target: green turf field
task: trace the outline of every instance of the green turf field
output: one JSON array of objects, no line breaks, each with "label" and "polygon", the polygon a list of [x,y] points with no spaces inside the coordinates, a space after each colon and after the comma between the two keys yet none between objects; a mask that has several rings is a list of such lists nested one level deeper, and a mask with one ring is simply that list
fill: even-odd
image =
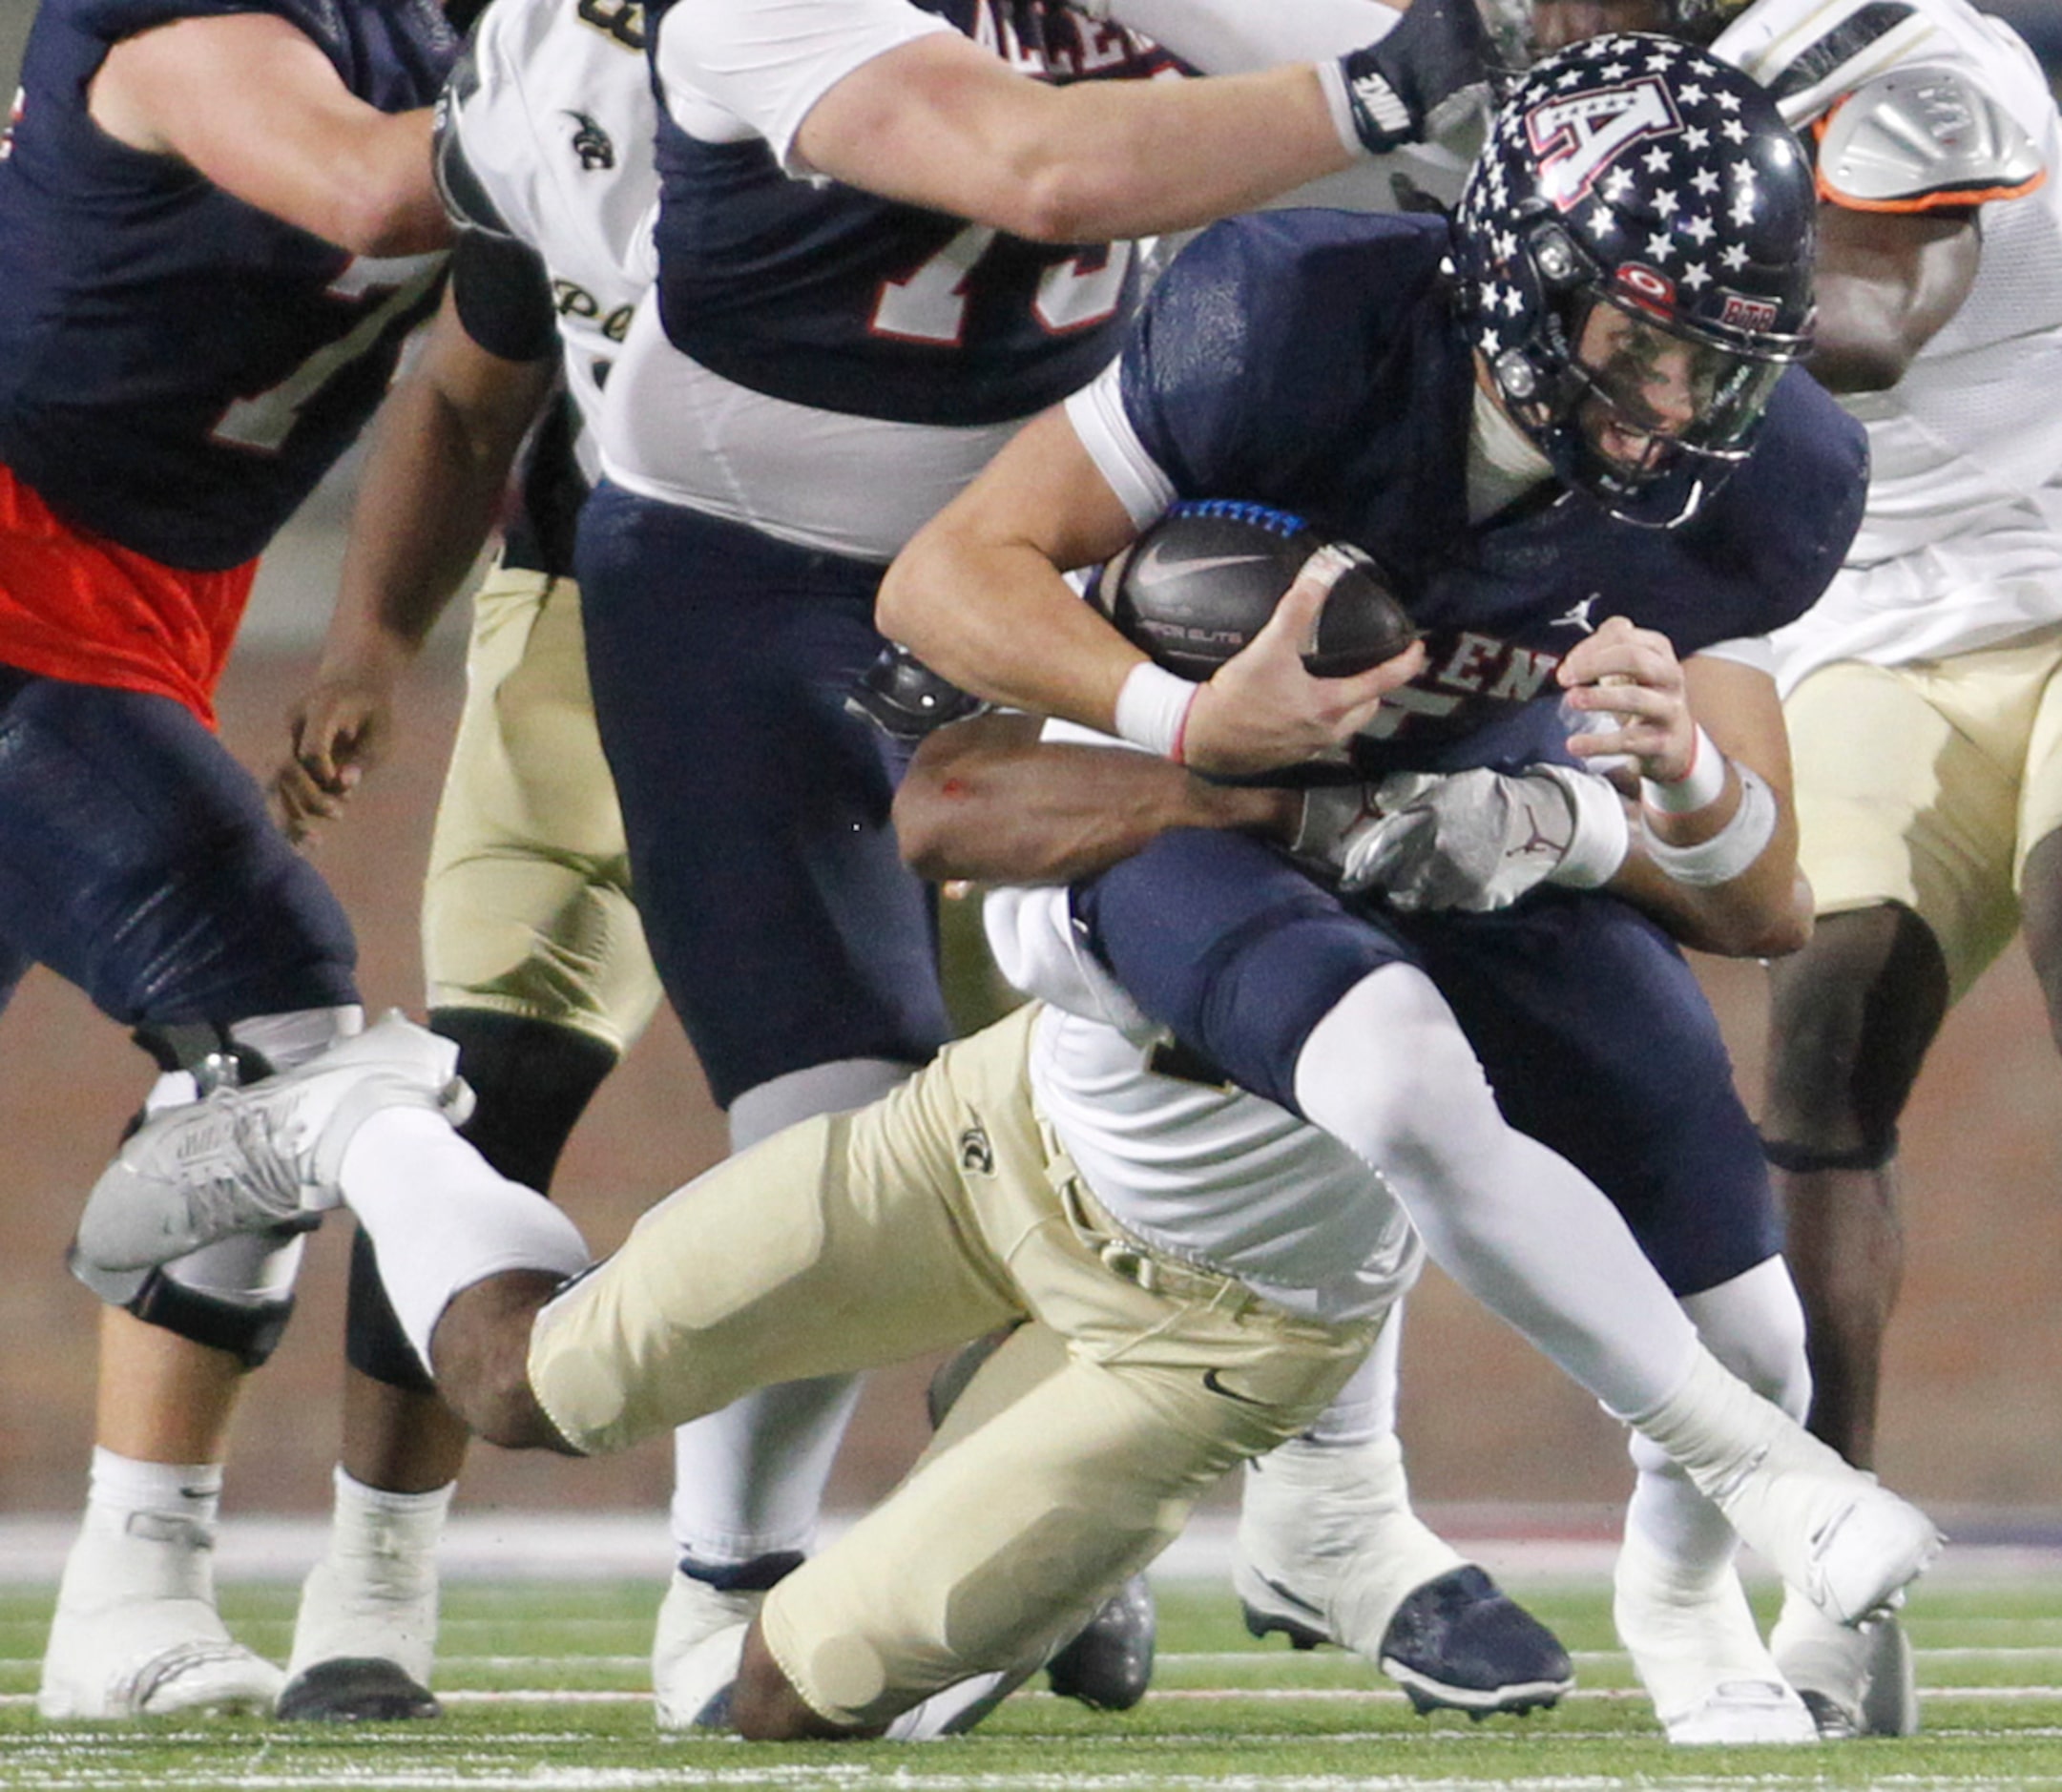
[{"label": "green turf field", "polygon": [[[51,1596],[47,1591],[0,1593],[0,1787],[125,1792],[127,1788],[369,1788],[495,1787],[523,1792],[707,1785],[972,1792],[1021,1786],[1066,1792],[1147,1792],[1162,1787],[1296,1792],[1305,1789],[1498,1785],[1573,1792],[1607,1787],[2062,1787],[2062,1583],[2052,1578],[1922,1588],[1908,1615],[1927,1705],[1924,1736],[1816,1748],[1672,1751],[1663,1743],[1610,1635],[1604,1588],[1591,1583],[1523,1591],[1576,1654],[1580,1690],[1554,1712],[1522,1719],[1421,1719],[1354,1658],[1252,1644],[1220,1585],[1161,1585],[1160,1660],[1153,1695],[1132,1715],[1101,1718],[1042,1692],[1020,1693],[972,1737],[932,1744],[770,1747],[722,1740],[659,1741],[651,1725],[645,1660],[657,1590],[646,1582],[584,1586],[462,1582],[447,1588],[440,1682],[449,1715],[440,1723],[352,1732],[241,1721],[51,1726],[35,1719],[31,1694]],[[295,1594],[287,1585],[230,1587],[222,1604],[244,1639],[283,1657]]]}]

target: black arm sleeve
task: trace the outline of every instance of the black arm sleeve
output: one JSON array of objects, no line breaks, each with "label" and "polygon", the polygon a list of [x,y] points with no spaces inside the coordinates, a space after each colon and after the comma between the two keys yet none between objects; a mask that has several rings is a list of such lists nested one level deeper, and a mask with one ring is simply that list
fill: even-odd
[{"label": "black arm sleeve", "polygon": [[504,360],[533,363],[556,352],[555,307],[546,265],[534,250],[513,240],[469,229],[461,232],[452,261],[452,293],[458,316],[469,336],[481,347]]}]

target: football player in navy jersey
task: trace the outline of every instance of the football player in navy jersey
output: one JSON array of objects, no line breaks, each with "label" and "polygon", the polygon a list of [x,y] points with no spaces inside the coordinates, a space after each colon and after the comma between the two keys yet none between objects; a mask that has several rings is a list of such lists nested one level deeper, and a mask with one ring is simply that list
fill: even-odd
[{"label": "football player in navy jersey", "polygon": [[[212,735],[211,696],[263,547],[368,416],[438,279],[448,230],[428,176],[429,111],[457,42],[439,8],[331,0],[48,0],[31,26],[0,171],[0,236],[9,245],[0,321],[0,992],[42,962],[135,1031],[164,1070],[151,1106],[180,1114],[202,1083],[312,1073],[332,1090],[376,1080],[372,1102],[414,1105],[388,1168],[397,1178],[485,1174],[433,1105],[449,1073],[403,1024],[360,1032],[352,934],[332,895],[270,824],[260,793]],[[147,1273],[86,1277],[105,1300],[97,1440],[85,1521],[66,1566],[37,1700],[45,1716],[86,1719],[270,1704],[280,1674],[230,1637],[215,1610],[210,1565],[226,1428],[242,1375],[273,1349],[290,1308],[299,1240],[277,1234],[207,1251]],[[108,1177],[144,1175],[160,1130],[146,1123]],[[238,1175],[235,1142],[219,1139],[195,1177]]]},{"label": "football player in navy jersey", "polygon": [[[1172,59],[1129,31],[1040,0],[818,0],[807,6],[672,0],[647,9],[659,112],[656,302],[641,307],[610,379],[596,433],[604,479],[582,515],[575,561],[596,716],[623,813],[637,900],[656,966],[739,1149],[802,1117],[856,1104],[901,1080],[948,1035],[926,891],[899,862],[886,817],[901,758],[844,704],[883,644],[871,622],[875,585],[895,551],[1023,422],[1105,365],[1136,289],[1132,237],[1202,222],[1414,140],[1446,99],[1481,72],[1482,29],[1470,3],[1425,3],[1365,52],[1218,79],[1162,82]],[[824,1476],[857,1388],[843,1380],[760,1393],[677,1439],[674,1531],[681,1564],[661,1612],[655,1667],[661,1722],[688,1725],[729,1677],[744,1620],[814,1535]]]},{"label": "football player in navy jersey", "polygon": [[[1073,890],[1073,915],[1099,961],[1199,1059],[1332,1132],[1393,1181],[1439,1261],[1628,1418],[1696,1397],[1682,1301],[1717,1355],[1796,1412],[1806,1398],[1800,1312],[1781,1262],[1765,1175],[1709,1011],[1665,936],[1631,906],[1576,891],[1606,883],[1697,945],[1745,954],[1793,950],[1806,929],[1780,719],[1760,637],[1816,599],[1854,533],[1866,467],[1857,428],[1790,365],[1808,342],[1813,188],[1805,156],[1751,81],[1666,39],[1614,36],[1538,69],[1501,117],[1454,223],[1293,212],[1216,226],[1173,265],[1103,380],[1031,427],[906,551],[882,589],[881,624],[948,677],[990,698],[1084,723],[1209,773],[1259,774],[1351,754],[1376,812],[1311,839],[1355,885],[1379,874],[1386,904],[1320,889],[1266,843],[1224,829],[1160,832],[1166,809],[1144,802],[1110,837],[1138,851]],[[1427,634],[1424,670],[1379,703],[1303,672],[1295,646],[1323,597],[1315,569],[1284,602],[1275,629],[1200,686],[1172,678],[1114,632],[1059,576],[1114,552],[1177,498],[1219,496],[1275,504],[1377,555]],[[1672,1737],[1684,1741],[1809,1740],[1812,1719],[1776,1668],[1739,1595],[1725,1520],[1643,1446],[1618,1584],[1618,1621]],[[931,785],[929,869],[979,877],[1015,874],[961,777]],[[1636,829],[1603,780],[1557,771],[1552,800],[1519,802],[1528,763],[1618,758],[1641,780]],[[1423,893],[1466,882],[1467,840],[1486,832],[1487,864],[1462,915],[1424,912]],[[1555,851],[1526,849],[1543,817]]]}]

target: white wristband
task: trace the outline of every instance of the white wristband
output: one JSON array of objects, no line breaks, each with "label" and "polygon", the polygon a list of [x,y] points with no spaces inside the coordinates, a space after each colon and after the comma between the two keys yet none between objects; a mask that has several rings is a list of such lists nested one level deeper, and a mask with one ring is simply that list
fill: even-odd
[{"label": "white wristband", "polygon": [[1183,760],[1183,740],[1190,709],[1201,686],[1145,660],[1134,667],[1120,688],[1114,712],[1117,736],[1136,746],[1181,763]]},{"label": "white wristband", "polygon": [[1625,804],[1614,786],[1600,775],[1553,764],[1539,764],[1531,773],[1550,777],[1564,791],[1573,811],[1573,827],[1567,849],[1545,882],[1566,886],[1590,889],[1602,887],[1615,874],[1630,851],[1631,830]]},{"label": "white wristband", "polygon": [[1728,883],[1746,872],[1761,855],[1775,834],[1780,815],[1772,790],[1760,776],[1743,764],[1736,766],[1740,784],[1740,799],[1733,815],[1715,836],[1690,846],[1674,845],[1658,839],[1643,816],[1642,830],[1647,855],[1672,881],[1688,886],[1708,886]]},{"label": "white wristband", "polygon": [[1665,782],[1644,778],[1641,781],[1642,802],[1661,812],[1675,814],[1691,813],[1711,805],[1724,791],[1727,761],[1700,725],[1695,728],[1690,764],[1680,779]]}]

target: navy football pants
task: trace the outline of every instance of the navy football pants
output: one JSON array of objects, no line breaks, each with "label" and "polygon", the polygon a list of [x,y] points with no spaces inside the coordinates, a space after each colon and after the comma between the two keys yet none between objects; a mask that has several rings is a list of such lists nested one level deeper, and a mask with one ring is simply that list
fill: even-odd
[{"label": "navy football pants", "polygon": [[347,920],[324,882],[272,823],[259,784],[195,717],[170,698],[46,678],[0,666],[0,1006],[31,962],[44,964],[86,992],[104,1012],[132,1028],[204,1021],[221,1025],[261,1014],[356,1003],[355,945]]},{"label": "navy football pants", "polygon": [[784,545],[743,527],[635,496],[603,483],[581,514],[576,560],[595,714],[624,816],[635,899],[661,979],[720,1106],[775,1076],[849,1057],[925,1062],[951,1033],[939,986],[930,892],[900,862],[888,810],[904,761],[876,728],[844,709],[844,697],[884,644],[871,622],[880,567]]}]

